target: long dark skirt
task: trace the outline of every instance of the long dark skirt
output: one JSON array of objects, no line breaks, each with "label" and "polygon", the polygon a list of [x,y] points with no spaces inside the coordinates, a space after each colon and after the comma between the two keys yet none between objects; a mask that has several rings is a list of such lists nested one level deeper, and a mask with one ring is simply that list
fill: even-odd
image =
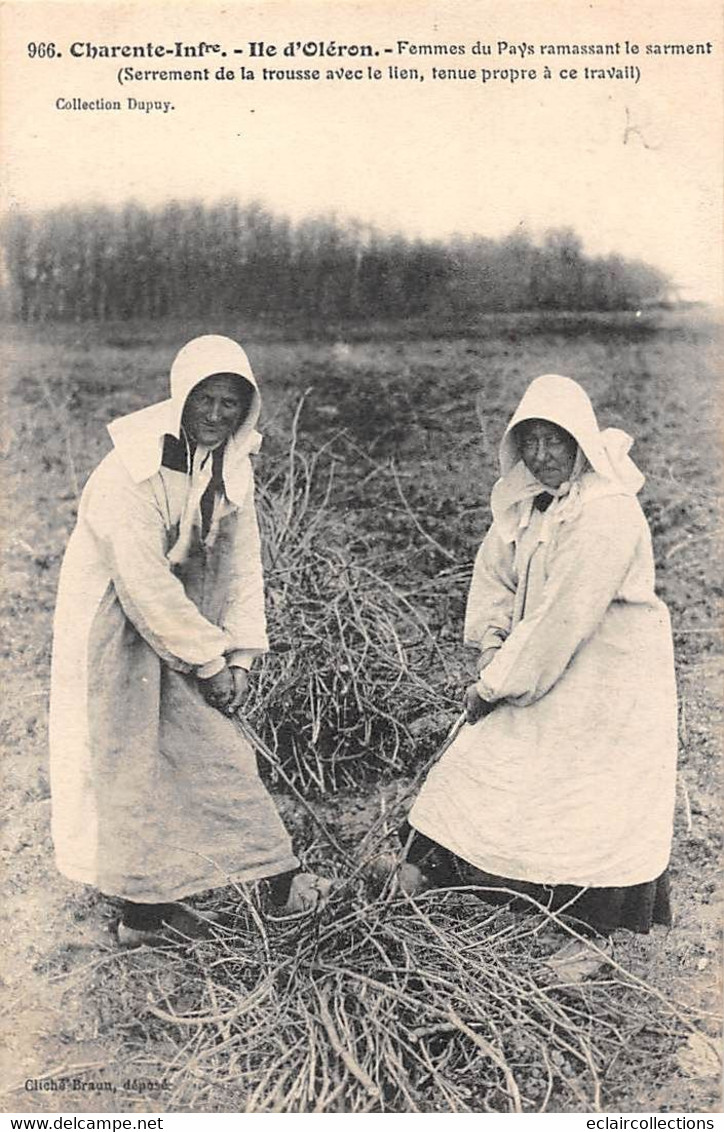
[{"label": "long dark skirt", "polygon": [[[571,885],[550,885],[536,884],[493,875],[478,869],[406,825],[401,832],[405,843],[412,837],[407,855],[408,861],[419,866],[433,886],[479,885],[484,888],[510,890],[481,892],[480,897],[488,903],[498,904],[509,903],[514,910],[536,910],[535,906],[523,898],[528,897],[552,911],[557,912],[565,908],[565,915],[578,921],[582,927],[606,935],[620,927],[646,935],[655,923],[671,927],[672,920],[668,871],[654,880],[633,886],[596,888],[582,888]],[[520,899],[511,896],[511,892],[520,894]]]}]

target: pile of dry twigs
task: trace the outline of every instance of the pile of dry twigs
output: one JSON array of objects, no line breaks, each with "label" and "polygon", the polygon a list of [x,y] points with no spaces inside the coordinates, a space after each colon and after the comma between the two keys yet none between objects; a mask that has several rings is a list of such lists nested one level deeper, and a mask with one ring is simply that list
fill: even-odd
[{"label": "pile of dry twigs", "polygon": [[293,781],[303,791],[325,792],[365,781],[374,769],[402,770],[412,760],[422,719],[448,719],[458,702],[449,696],[449,664],[422,611],[386,576],[379,556],[329,504],[337,463],[329,448],[303,452],[297,442],[296,417],[289,451],[266,476],[259,489],[259,507],[264,551],[271,648],[258,676],[248,716]]},{"label": "pile of dry twigs", "polygon": [[666,1001],[660,993],[610,958],[597,981],[567,986],[555,983],[544,963],[553,946],[550,917],[541,910],[525,917],[482,904],[473,889],[429,893],[412,900],[389,889],[373,897],[361,882],[339,885],[327,908],[316,915],[274,921],[264,916],[251,894],[239,892],[228,900],[233,924],[215,940],[162,965],[145,960],[147,1002],[145,1056],[154,1049],[154,1073],[171,1083],[163,1101],[174,1108],[211,1106],[245,1112],[411,1112],[597,1111],[630,1088],[639,1073],[664,1079],[677,1047],[690,1038],[710,1042],[684,1008]]}]

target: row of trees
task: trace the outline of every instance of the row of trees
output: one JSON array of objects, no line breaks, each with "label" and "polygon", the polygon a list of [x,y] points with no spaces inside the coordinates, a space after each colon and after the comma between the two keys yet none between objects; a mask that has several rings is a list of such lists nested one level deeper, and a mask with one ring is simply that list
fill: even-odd
[{"label": "row of trees", "polygon": [[6,283],[13,312],[24,321],[153,318],[232,312],[274,318],[297,316],[312,318],[400,317],[423,314],[464,315],[480,311],[537,309],[626,309],[659,299],[667,291],[668,279],[652,267],[616,256],[597,258],[585,255],[579,237],[569,229],[550,231],[539,244],[523,232],[504,239],[456,238],[447,242],[412,240],[357,223],[343,223],[333,218],[312,218],[293,224],[256,204],[244,206],[230,200],[214,205],[172,202],[154,209],[131,203],[116,211],[103,207],[65,207],[38,214],[11,212],[2,225]]}]

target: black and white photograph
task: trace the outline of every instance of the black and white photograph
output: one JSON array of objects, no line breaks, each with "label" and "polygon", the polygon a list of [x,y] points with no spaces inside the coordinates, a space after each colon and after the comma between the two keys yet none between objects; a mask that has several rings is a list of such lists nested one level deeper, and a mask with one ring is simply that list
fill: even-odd
[{"label": "black and white photograph", "polygon": [[18,1116],[130,1114],[129,1127],[171,1130],[174,1118],[267,1114],[604,1116],[586,1127],[713,1129],[722,1107],[722,453],[723,193],[722,14],[720,4],[565,0],[264,0],[8,0],[0,6],[0,61],[3,566],[2,1112]]}]

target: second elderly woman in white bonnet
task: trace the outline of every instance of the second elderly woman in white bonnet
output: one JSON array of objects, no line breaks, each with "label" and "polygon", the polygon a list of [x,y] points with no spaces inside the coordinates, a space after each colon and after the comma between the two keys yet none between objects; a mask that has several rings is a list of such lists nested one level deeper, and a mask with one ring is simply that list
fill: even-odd
[{"label": "second elderly woman in white bonnet", "polygon": [[[465,618],[465,643],[479,652],[479,679],[467,690],[467,723],[427,778],[408,818],[415,831],[407,860],[443,883],[458,883],[461,875],[487,886],[521,892],[554,909],[563,906],[583,924],[607,936],[620,927],[647,933],[655,922],[670,923],[667,871],[672,838],[677,732],[672,640],[668,611],[656,594],[650,530],[636,496],[645,480],[628,455],[632,439],[618,428],[600,431],[588,395],[573,379],[547,374],[531,383],[506,429],[500,448],[501,475],[490,497],[493,522],[476,558]],[[584,975],[590,962],[582,944],[563,948],[559,961]]]}]

